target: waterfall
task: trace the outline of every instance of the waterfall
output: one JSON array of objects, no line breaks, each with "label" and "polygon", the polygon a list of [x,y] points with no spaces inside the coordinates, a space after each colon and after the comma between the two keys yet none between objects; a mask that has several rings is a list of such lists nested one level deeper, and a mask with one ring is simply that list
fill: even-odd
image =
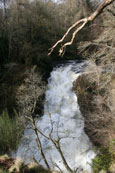
[{"label": "waterfall", "polygon": [[[38,129],[44,134],[45,134],[47,137],[53,128],[52,135],[53,139],[61,138],[60,142],[60,146],[64,156],[68,164],[71,169],[76,170],[76,172],[82,173],[86,171],[89,173],[92,173],[91,164],[92,160],[95,156],[95,153],[92,148],[92,145],[88,137],[84,131],[84,119],[81,114],[79,108],[76,95],[73,90],[73,81],[80,75],[80,71],[83,69],[84,63],[80,63],[76,64],[71,62],[71,63],[64,65],[59,66],[54,68],[49,79],[46,94],[46,99],[44,107],[44,115],[36,120],[36,124]],[[28,125],[25,130],[24,136],[26,137],[22,139],[20,144],[16,155],[22,157],[25,162],[25,159],[27,163],[31,161],[33,157],[40,162],[39,163],[45,167],[45,165],[37,147],[36,144],[34,131]],[[52,142],[43,136],[44,135],[39,134],[44,154],[51,168],[58,171],[58,166],[64,173],[68,172],[65,167],[59,152],[57,150]]]}]

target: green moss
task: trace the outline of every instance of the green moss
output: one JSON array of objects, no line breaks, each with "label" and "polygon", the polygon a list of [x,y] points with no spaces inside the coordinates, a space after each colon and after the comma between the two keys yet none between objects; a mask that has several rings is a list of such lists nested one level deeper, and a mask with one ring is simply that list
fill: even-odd
[{"label": "green moss", "polygon": [[114,161],[115,163],[115,153],[114,149],[115,145],[115,140],[112,140],[109,147],[105,147],[100,149],[99,152],[99,153],[93,161],[93,169],[94,173],[99,173],[99,171],[104,170],[109,171],[110,166]]},{"label": "green moss", "polygon": [[1,168],[0,169],[0,173],[8,173],[8,171]]}]

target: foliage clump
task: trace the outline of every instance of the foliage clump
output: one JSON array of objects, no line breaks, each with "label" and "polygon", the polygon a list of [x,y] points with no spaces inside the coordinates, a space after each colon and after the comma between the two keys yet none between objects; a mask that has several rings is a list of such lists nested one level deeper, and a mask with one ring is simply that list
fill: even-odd
[{"label": "foliage clump", "polygon": [[22,135],[24,127],[24,121],[22,117],[23,116],[20,116],[16,115],[16,116],[12,118],[14,119],[10,118],[10,117],[7,110],[4,110],[2,114],[0,116],[0,154],[6,153],[7,151],[7,153],[11,151],[11,150],[15,150],[16,149]]},{"label": "foliage clump", "polygon": [[102,170],[109,171],[110,169],[111,164],[114,163],[115,163],[115,140],[113,140],[110,144],[110,146],[109,147],[105,147],[101,148],[100,149],[99,153],[93,161],[93,169],[94,173],[97,173]]}]

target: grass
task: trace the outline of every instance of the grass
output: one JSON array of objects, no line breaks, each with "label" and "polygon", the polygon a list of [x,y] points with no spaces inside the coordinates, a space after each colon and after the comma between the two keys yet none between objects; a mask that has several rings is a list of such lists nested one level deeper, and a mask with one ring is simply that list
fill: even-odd
[{"label": "grass", "polygon": [[10,152],[11,150],[15,150],[16,149],[22,135],[24,127],[24,121],[22,117],[23,116],[18,116],[16,112],[15,110],[15,112],[16,116],[14,118],[10,118],[7,110],[4,110],[2,114],[0,116],[0,154],[2,154]]},{"label": "grass", "polygon": [[110,167],[112,163],[115,163],[115,140],[112,140],[109,146],[110,147],[104,147],[100,149],[99,153],[93,161],[93,172],[96,173],[100,173],[98,172],[102,170],[109,171]]}]

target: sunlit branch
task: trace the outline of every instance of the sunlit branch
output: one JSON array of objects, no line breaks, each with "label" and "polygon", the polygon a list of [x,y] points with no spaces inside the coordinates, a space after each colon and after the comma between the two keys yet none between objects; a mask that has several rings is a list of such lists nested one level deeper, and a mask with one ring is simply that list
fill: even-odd
[{"label": "sunlit branch", "polygon": [[57,46],[58,45],[61,43],[63,43],[63,42],[70,32],[72,30],[76,28],[77,26],[78,28],[73,32],[72,37],[70,41],[65,43],[66,44],[62,44],[60,49],[59,50],[59,55],[63,55],[64,50],[66,49],[63,49],[67,46],[72,44],[75,38],[75,37],[80,30],[82,30],[82,28],[84,28],[86,24],[92,21],[102,12],[105,7],[111,4],[114,0],[104,0],[99,6],[96,10],[96,11],[92,13],[89,17],[84,18],[78,21],[71,26],[70,27],[66,32],[61,39],[56,42],[49,50],[49,51],[48,55],[52,55],[51,54]]}]

